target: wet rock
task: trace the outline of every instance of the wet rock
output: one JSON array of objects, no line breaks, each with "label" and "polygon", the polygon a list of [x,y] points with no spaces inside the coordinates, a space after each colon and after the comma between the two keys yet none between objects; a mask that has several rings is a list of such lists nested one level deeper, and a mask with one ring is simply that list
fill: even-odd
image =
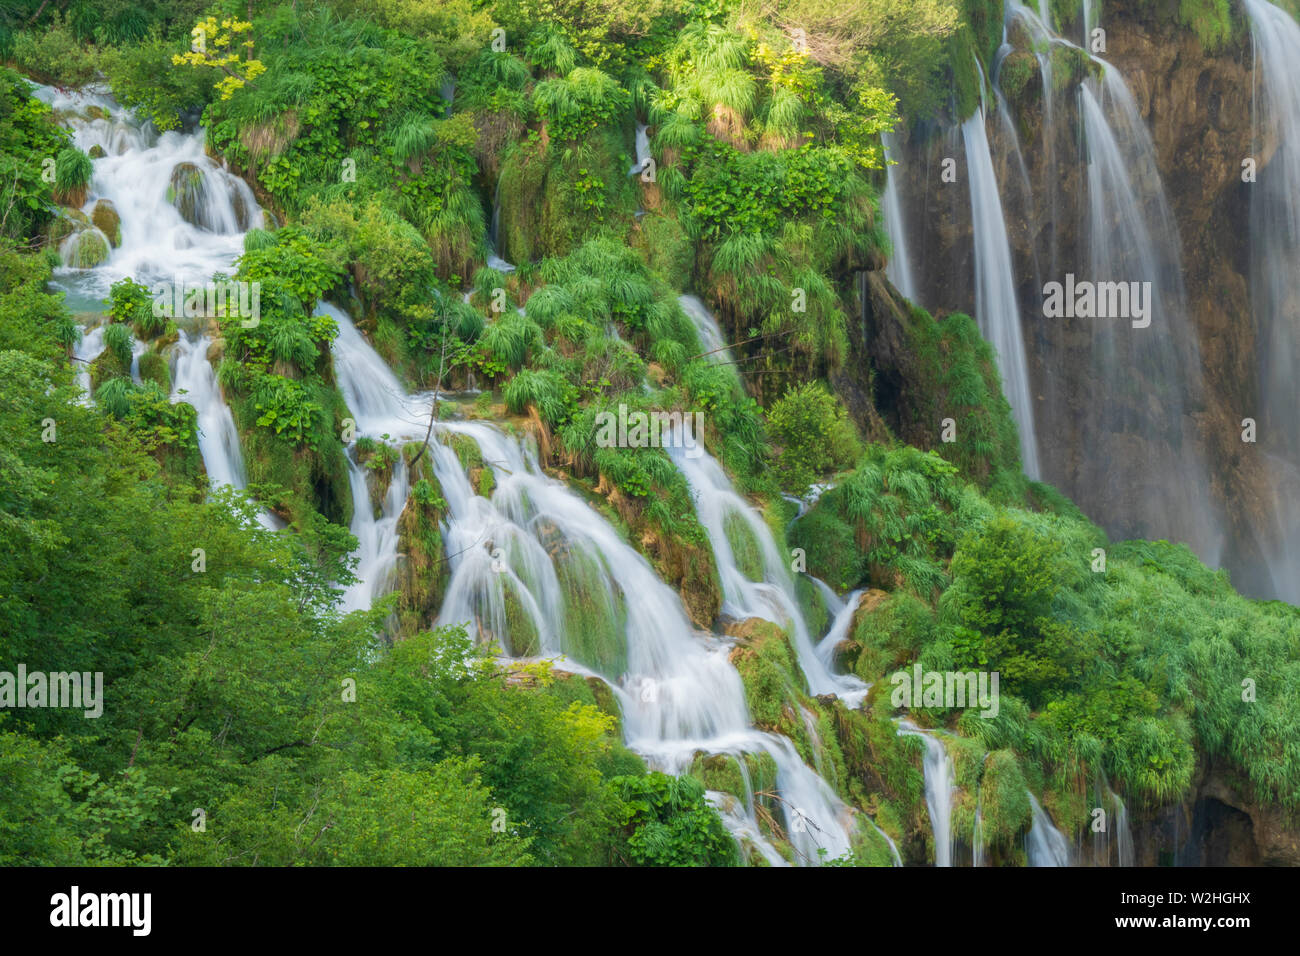
[{"label": "wet rock", "polygon": [[64,264],[73,268],[82,269],[93,268],[107,259],[110,251],[110,244],[106,235],[97,228],[92,227],[74,233],[65,240],[60,248],[60,255]]},{"label": "wet rock", "polygon": [[100,230],[108,239],[111,245],[115,248],[121,245],[121,238],[120,217],[113,203],[107,199],[98,199],[95,204],[90,215],[90,219],[96,228]]}]

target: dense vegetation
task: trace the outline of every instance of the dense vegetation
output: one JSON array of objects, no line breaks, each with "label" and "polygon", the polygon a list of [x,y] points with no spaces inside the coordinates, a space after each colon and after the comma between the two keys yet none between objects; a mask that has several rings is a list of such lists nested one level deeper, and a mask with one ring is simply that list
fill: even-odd
[{"label": "dense vegetation", "polygon": [[[919,660],[927,670],[999,670],[1004,684],[999,717],[929,709],[919,722],[948,728],[960,792],[953,828],[970,834],[980,793],[986,847],[999,862],[1021,862],[1032,790],[1066,832],[1083,831],[1099,780],[1146,809],[1187,798],[1207,760],[1219,761],[1257,801],[1300,813],[1300,612],[1242,598],[1180,545],[1110,541],[1052,487],[1025,481],[993,354],[968,316],[906,311],[897,320],[909,357],[893,408],[854,415],[832,383],[853,377],[870,394],[877,368],[846,368],[863,270],[878,271],[889,251],[877,219],[883,132],[908,117],[965,116],[978,102],[978,72],[1001,40],[1001,4],[964,0],[656,0],[593,5],[570,0],[336,0],[320,4],[25,0],[0,17],[0,24],[0,354],[0,669],[102,671],[108,692],[100,720],[57,709],[0,710],[0,863],[732,865],[742,858],[704,792],[755,793],[766,834],[785,850],[770,759],[704,755],[680,778],[653,772],[621,743],[618,707],[602,681],[503,660],[460,629],[431,629],[446,579],[440,523],[447,509],[429,465],[413,465],[399,588],[368,611],[340,614],[337,598],[353,578],[352,496],[346,470],[348,410],[329,361],[338,326],[318,305],[339,304],[411,388],[483,388],[461,411],[532,437],[548,466],[610,518],[676,590],[697,626],[714,625],[722,602],[718,570],[685,480],[660,448],[605,448],[595,441],[600,414],[619,408],[705,412],[704,443],[807,567],[841,595],[867,588],[837,661],[876,687],[861,711],[808,693],[787,633],[761,621],[735,623],[733,656],[755,724],[786,735],[843,799],[870,816],[912,863],[932,859],[916,738],[897,736],[887,675]],[[103,310],[105,351],[88,370],[93,403],[82,403],[72,355],[82,331],[49,280],[86,197],[93,166],[18,75],[63,85],[106,78],[119,100],[165,130],[204,125],[210,148],[246,179],[269,214],[267,228],[248,230],[233,278],[262,284],[261,322],[221,317],[211,354],[249,466],[249,494],[207,493],[193,405],[169,399],[174,317],[155,317],[144,284],[118,282]],[[677,299],[697,293],[713,308],[735,361],[716,363]],[[420,453],[364,438],[355,447],[380,499],[398,457]],[[1225,35],[1221,3],[1183,3],[1176,15],[1208,44]],[[843,863],[889,865],[885,842],[868,834]],[[637,125],[649,127],[653,169],[631,174]],[[455,448],[480,493],[493,478],[472,449]],[[825,633],[828,608],[801,577],[806,616]],[[917,437],[944,416],[955,419],[958,442]],[[751,578],[762,568],[740,529],[733,544]],[[195,23],[228,58],[190,46]],[[264,507],[289,525],[272,533],[256,521]],[[785,495],[804,499],[826,486],[799,520]]]}]

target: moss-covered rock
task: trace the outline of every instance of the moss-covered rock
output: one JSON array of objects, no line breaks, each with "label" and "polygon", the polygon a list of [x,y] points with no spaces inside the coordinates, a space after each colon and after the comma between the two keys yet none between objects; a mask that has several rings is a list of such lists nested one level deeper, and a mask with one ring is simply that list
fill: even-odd
[{"label": "moss-covered rock", "polygon": [[90,215],[91,220],[96,228],[106,236],[111,245],[115,248],[121,245],[121,224],[120,217],[112,201],[101,198],[95,202]]},{"label": "moss-covered rock", "polygon": [[106,260],[110,253],[110,243],[108,237],[98,229],[93,227],[75,232],[66,238],[60,247],[60,256],[63,263],[71,268],[82,269],[93,268]]},{"label": "moss-covered rock", "polygon": [[140,355],[138,365],[139,375],[142,381],[152,381],[156,383],[168,394],[171,390],[171,378],[168,363],[165,357],[157,352],[150,350]]},{"label": "moss-covered rock", "polygon": [[[446,503],[426,453],[413,467],[411,491],[397,524],[399,561],[397,568],[398,603],[396,609],[399,635],[408,635],[427,628],[437,615],[449,577],[441,526],[446,516]],[[409,467],[422,446],[418,443],[409,443],[402,450]]]}]

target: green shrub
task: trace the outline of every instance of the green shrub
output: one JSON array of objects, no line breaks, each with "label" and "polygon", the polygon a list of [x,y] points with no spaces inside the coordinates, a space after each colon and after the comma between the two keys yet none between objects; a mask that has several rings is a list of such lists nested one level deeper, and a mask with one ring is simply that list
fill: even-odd
[{"label": "green shrub", "polygon": [[783,488],[799,497],[807,494],[811,483],[827,476],[832,470],[851,467],[861,450],[854,427],[841,403],[821,382],[809,382],[798,386],[790,386],[784,397],[772,406],[767,415],[768,432],[774,445],[774,469]]}]

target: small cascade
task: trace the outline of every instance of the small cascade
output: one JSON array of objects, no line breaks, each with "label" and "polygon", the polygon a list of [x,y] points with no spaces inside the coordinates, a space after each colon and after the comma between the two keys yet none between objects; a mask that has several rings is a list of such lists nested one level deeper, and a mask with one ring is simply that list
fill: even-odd
[{"label": "small cascade", "polygon": [[[243,249],[243,230],[263,225],[262,212],[247,184],[212,161],[205,153],[203,133],[156,132],[150,122],[140,120],[99,87],[70,92],[36,84],[32,94],[52,107],[80,150],[101,147],[106,155],[93,161],[90,191],[82,212],[92,216],[101,200],[117,221],[118,242],[105,258],[89,268],[56,268],[54,283],[82,308],[102,309],[112,283],[128,276],[150,287],[162,282],[180,284],[207,283],[216,272],[229,273]],[[172,400],[189,402],[198,412],[199,448],[212,487],[246,487],[246,475],[233,416],[223,399],[207,354],[211,343],[206,335],[182,331],[174,348]],[[75,354],[88,363],[103,350],[103,326],[86,332]],[[67,244],[110,240],[100,228],[82,230],[65,240],[65,261],[69,261]],[[140,384],[139,360],[149,345],[133,339],[131,379]],[[177,207],[176,180],[188,190],[188,217]],[[279,527],[279,521],[263,510],[258,520],[267,528]],[[89,371],[83,368],[78,378],[89,391]]]},{"label": "small cascade", "polygon": [[714,316],[701,300],[693,295],[681,295],[678,299],[679,305],[694,325],[706,360],[713,363],[730,365],[734,369],[733,359],[722,332]]},{"label": "small cascade", "polygon": [[1032,825],[1026,837],[1026,852],[1028,865],[1032,867],[1065,867],[1071,865],[1071,855],[1069,845],[1066,839],[1054,825],[1048,815],[1031,792],[1027,791],[1032,811]]},{"label": "small cascade", "polygon": [[1122,867],[1131,867],[1135,865],[1135,852],[1132,832],[1127,809],[1119,795],[1112,792],[1111,796],[1114,804],[1114,831],[1118,865]]},{"label": "small cascade", "polygon": [[316,314],[330,316],[338,325],[338,333],[331,347],[336,381],[348,407],[355,419],[357,434],[381,440],[387,434],[391,439],[423,437],[427,430],[432,397],[411,397],[389,367],[356,328],[349,316],[333,304],[322,302],[316,306]]},{"label": "small cascade", "polygon": [[635,148],[636,160],[629,171],[629,176],[639,174],[647,169],[651,161],[651,156],[646,124],[638,123],[636,128],[635,141]]},{"label": "small cascade", "polygon": [[[346,313],[328,302],[318,303],[315,313],[333,318],[339,329],[331,347],[336,382],[355,421],[357,437],[395,444],[425,438],[432,409],[432,394],[409,397],[399,380],[357,329]],[[398,559],[399,535],[396,527],[406,504],[409,490],[409,474],[404,458],[399,457],[377,516],[373,506],[366,468],[358,462],[355,441],[347,452],[353,514],[350,531],[358,539],[356,575],[358,579],[343,595],[342,606],[345,611],[369,608],[374,600],[388,592]]]},{"label": "small cascade", "polygon": [[881,200],[881,208],[892,251],[886,267],[886,274],[895,287],[909,300],[919,305],[919,291],[915,283],[908,251],[905,220],[896,175],[890,167],[899,150],[893,131],[887,131],[881,134],[886,164],[886,185]]},{"label": "small cascade", "polygon": [[953,764],[942,742],[935,733],[922,730],[907,720],[899,720],[899,735],[919,736],[925,744],[926,751],[923,761],[926,801],[931,824],[935,851],[935,867],[951,867],[953,854],[953,835],[951,825],[951,815],[956,788]]},{"label": "small cascade", "polygon": [[494,193],[493,209],[490,227],[489,243],[490,247],[486,263],[488,267],[504,273],[515,271],[515,266],[499,256],[498,252],[500,248],[499,235],[501,202],[500,198],[501,184],[499,178]]},{"label": "small cascade", "polygon": [[1258,448],[1266,455],[1276,501],[1261,523],[1260,543],[1267,557],[1275,596],[1292,603],[1300,603],[1300,510],[1294,506],[1300,491],[1300,426],[1295,411],[1300,399],[1300,280],[1296,264],[1300,259],[1300,70],[1300,24],[1268,0],[1244,0],[1243,5],[1251,25],[1255,65],[1254,141],[1251,153],[1259,164],[1257,183],[1250,187],[1251,306],[1255,321],[1261,408]]},{"label": "small cascade", "polygon": [[[821,778],[803,763],[789,740],[751,727],[740,677],[728,660],[729,643],[693,630],[676,593],[659,579],[645,558],[579,496],[541,471],[534,450],[484,422],[439,423],[438,433],[472,438],[497,480],[490,500],[477,494],[454,451],[440,440],[430,444],[430,455],[450,513],[445,533],[452,571],[438,623],[467,624],[483,639],[498,639],[512,655],[565,655],[603,675],[621,704],[627,745],[656,767],[671,773],[685,773],[697,754],[768,753],[776,764],[779,802],[787,834],[802,864],[839,856],[848,851],[854,824],[851,811]],[[735,824],[738,802],[728,802],[724,817],[739,840],[757,827],[752,806],[744,808],[744,826]],[[590,624],[586,632],[571,627],[573,613],[582,613]]]},{"label": "small cascade", "polygon": [[231,411],[222,399],[214,371],[208,357],[210,342],[206,335],[193,336],[182,331],[175,347],[172,400],[186,402],[197,408],[200,452],[212,487],[228,485],[241,489],[246,486],[246,475],[236,426]]},{"label": "small cascade", "polygon": [[[796,596],[792,575],[765,520],[735,491],[722,467],[701,447],[687,448],[673,435],[665,450],[686,480],[695,499],[697,515],[708,536],[720,576],[723,593],[723,613],[737,619],[760,617],[788,629],[808,686],[808,692],[814,695],[830,693],[840,696],[850,708],[858,707],[868,688],[852,675],[834,675],[817,653]],[[730,526],[755,544],[762,567],[762,580],[752,580],[740,566],[727,531]]]},{"label": "small cascade", "polygon": [[390,590],[392,573],[398,560],[398,540],[397,523],[406,504],[408,492],[408,468],[400,457],[394,466],[392,477],[378,517],[374,513],[365,468],[349,458],[348,462],[353,504],[353,517],[350,530],[358,540],[356,576],[359,580],[343,592],[341,607],[344,612],[369,608],[374,600]]},{"label": "small cascade", "polygon": [[104,299],[112,283],[127,276],[150,286],[157,282],[207,282],[215,272],[228,271],[242,251],[243,231],[263,224],[263,215],[248,185],[206,156],[203,133],[156,132],[150,123],[138,119],[101,89],[68,92],[37,85],[32,94],[50,105],[72,133],[75,145],[85,151],[99,145],[107,155],[94,161],[90,192],[82,211],[90,215],[97,200],[109,200],[120,219],[120,243],[103,262],[90,269],[60,268],[55,281],[75,299]]},{"label": "small cascade", "polygon": [[89,403],[91,388],[90,366],[103,352],[105,347],[103,339],[105,326],[101,325],[89,330],[84,331],[80,340],[74,350],[74,356],[77,363],[77,380],[85,394],[83,402]]},{"label": "small cascade", "polygon": [[995,350],[1003,381],[1003,388],[1019,431],[1021,458],[1025,474],[1036,480],[1040,475],[1030,383],[1011,254],[998,186],[985,127],[984,111],[982,107],[961,126],[967,158],[975,255],[976,318],[985,337]]},{"label": "small cascade", "polygon": [[[831,624],[826,634],[818,643],[816,647],[817,656],[828,671],[833,670],[835,651],[837,647],[847,636],[854,619],[863,590],[859,589],[851,593],[842,603],[830,588],[818,579],[813,578],[814,583],[829,592],[829,597],[825,597],[828,613],[832,615]],[[829,603],[833,597],[835,604]]]}]

